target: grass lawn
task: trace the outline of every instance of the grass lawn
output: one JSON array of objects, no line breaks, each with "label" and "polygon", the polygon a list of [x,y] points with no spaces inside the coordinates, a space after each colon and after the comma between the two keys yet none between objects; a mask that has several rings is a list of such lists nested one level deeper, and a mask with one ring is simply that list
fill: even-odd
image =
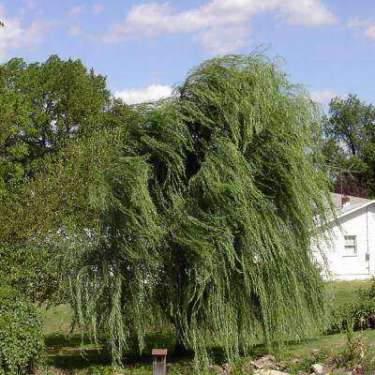
[{"label": "grass lawn", "polygon": [[[329,355],[333,355],[337,354],[341,352],[345,346],[347,342],[347,338],[345,333],[341,333],[343,334],[339,334],[324,336],[322,336],[316,339],[309,340],[301,343],[295,344],[289,344],[288,347],[283,350],[282,357],[288,359],[295,357],[304,358],[308,357],[310,354],[318,350],[323,352]],[[369,346],[369,351],[375,355],[375,330],[368,330],[361,332],[354,332],[354,339],[358,338],[359,336],[363,337],[365,341]]]},{"label": "grass lawn", "polygon": [[[87,374],[118,374],[141,375],[151,374],[151,359],[148,354],[143,357],[135,358],[129,357],[126,361],[127,364],[125,369],[112,371],[109,361],[109,357],[98,348],[93,345],[88,344],[81,347],[79,337],[74,337],[68,340],[61,336],[55,336],[46,341],[49,346],[47,362],[49,369],[48,374],[78,374],[82,375]],[[301,370],[308,369],[315,362],[323,362],[327,358],[335,358],[342,354],[345,349],[347,341],[346,334],[336,334],[306,341],[296,344],[290,344],[281,349],[277,352],[273,353],[279,361],[285,363],[291,373],[296,373]],[[174,375],[191,375],[193,372],[193,364],[191,356],[181,357],[174,357],[172,353],[168,358],[169,374]],[[361,332],[357,332],[353,335],[355,339],[361,336],[368,346],[368,354],[375,358],[375,330],[368,330]],[[245,367],[253,359],[266,353],[263,346],[254,348],[254,353],[248,357],[243,358],[238,366],[238,369]],[[239,370],[236,374],[243,374]],[[169,339],[164,336],[164,340]]]},{"label": "grass lawn", "polygon": [[[136,358],[130,357],[126,359],[127,366],[124,370],[112,372],[109,362],[109,356],[102,351],[100,347],[87,343],[82,346],[81,339],[78,335],[68,336],[72,312],[69,306],[58,306],[47,310],[43,309],[45,324],[46,343],[48,351],[47,361],[49,369],[45,374],[78,374],[82,375],[117,374],[142,375],[152,374],[150,354],[151,348],[156,346],[168,347],[172,353],[173,343],[173,335],[165,335],[155,334],[148,337],[145,356]],[[323,358],[338,356],[345,349],[347,341],[346,334],[336,334],[322,337],[295,344],[290,344],[284,347],[274,354],[278,359],[291,364],[288,369],[293,370],[293,366],[296,373],[304,366],[309,367],[311,362],[317,361],[316,352]],[[330,300],[337,305],[343,304],[354,301],[358,296],[359,289],[369,288],[371,281],[354,281],[352,282],[335,282],[327,285]],[[193,373],[192,356],[174,358],[172,354],[168,359],[170,375],[189,375]],[[355,337],[361,335],[368,346],[368,352],[375,357],[375,330],[368,330],[361,333],[355,333]],[[251,357],[256,357],[265,353],[264,347],[255,347]],[[251,361],[250,357],[242,359],[239,369],[245,363]],[[234,374],[241,374],[240,370]]]},{"label": "grass lawn", "polygon": [[331,282],[327,283],[327,290],[328,298],[332,299],[333,302],[337,305],[341,305],[355,301],[359,296],[359,291],[367,289],[371,286],[371,280],[360,281],[359,279],[355,281],[339,281]]},{"label": "grass lawn", "polygon": [[60,305],[58,306],[54,306],[50,308],[42,307],[42,313],[44,320],[44,332],[45,336],[63,334],[61,335],[66,335],[70,332],[70,328],[72,319],[72,310],[69,305]]}]

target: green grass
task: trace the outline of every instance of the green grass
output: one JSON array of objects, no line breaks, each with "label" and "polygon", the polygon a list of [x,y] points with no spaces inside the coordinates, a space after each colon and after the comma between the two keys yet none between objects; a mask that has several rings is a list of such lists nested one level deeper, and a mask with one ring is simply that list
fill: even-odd
[{"label": "green grass", "polygon": [[[98,345],[87,343],[82,344],[80,335],[67,336],[70,330],[70,324],[72,317],[72,312],[69,306],[63,305],[48,309],[42,308],[45,324],[46,344],[48,349],[47,362],[49,370],[42,374],[55,375],[71,374],[88,375],[112,375],[110,364],[109,355]],[[301,343],[291,343],[281,348],[278,352],[274,353],[280,361],[284,361],[290,365],[289,369],[296,372],[304,367],[308,368],[311,362],[317,361],[316,352],[323,358],[339,356],[343,351],[347,342],[346,334],[336,334],[305,341]],[[150,353],[152,347],[168,347],[171,354],[173,350],[173,334],[164,334],[157,333],[148,336],[146,342],[147,346],[143,356],[129,355],[126,360],[127,366],[124,370],[117,370],[112,374],[146,375],[151,373],[151,364]],[[358,297],[358,290],[369,288],[371,281],[352,281],[350,282],[336,282],[327,284],[327,290],[331,301],[337,306],[355,301]],[[182,357],[175,357],[172,353],[168,358],[170,370],[169,375],[189,375],[193,373],[192,354]],[[375,330],[369,330],[362,333],[364,340],[368,343],[369,353],[375,357]],[[245,358],[240,362],[243,364],[250,361],[250,357],[257,357],[265,353],[264,346],[255,347],[249,358]],[[358,337],[361,333],[356,332],[353,336]],[[296,360],[299,365],[292,365]]]},{"label": "green grass", "polygon": [[[323,336],[300,343],[290,344],[287,347],[283,348],[281,357],[285,359],[300,358],[304,358],[309,356],[312,352],[320,351],[332,356],[339,354],[346,345],[347,341],[346,333],[324,336]],[[362,336],[369,346],[369,350],[375,354],[375,330],[368,330],[361,332],[354,332],[354,339]]]},{"label": "green grass", "polygon": [[48,308],[44,305],[41,309],[44,322],[44,332],[45,336],[54,335],[58,334],[67,335],[70,331],[71,326],[72,316],[73,315],[72,310],[69,305],[61,305],[57,306],[53,306]]},{"label": "green grass", "polygon": [[368,289],[371,284],[371,280],[367,280],[363,281],[355,280],[357,281],[338,281],[327,283],[327,295],[335,305],[342,305],[346,303],[354,302],[358,299],[360,290]]},{"label": "green grass", "polygon": [[[48,363],[50,374],[107,374],[112,374],[108,355],[93,345],[86,345],[81,347],[77,337],[73,337],[70,341],[62,337],[54,337],[54,346],[52,351],[50,346],[48,357]],[[299,343],[291,343],[284,347],[273,353],[279,361],[284,362],[288,368],[292,373],[296,373],[301,370],[308,369],[311,364],[315,362],[323,362],[328,358],[336,358],[342,354],[346,346],[347,341],[346,334],[335,334],[337,335],[324,336]],[[150,355],[146,355],[138,358],[131,357],[127,358],[125,369],[117,370],[114,374],[142,375],[151,374],[151,368],[152,368]],[[174,375],[191,375],[193,372],[193,364],[191,356],[181,357],[176,357],[171,354],[168,358],[169,374]],[[375,357],[375,330],[369,330],[362,332],[355,332],[354,339],[362,336],[368,347],[368,353]],[[262,355],[266,353],[264,346],[255,347],[253,352],[249,356],[242,359],[240,364],[238,364],[238,369],[242,368],[254,358]],[[168,341],[168,336],[163,338]]]}]

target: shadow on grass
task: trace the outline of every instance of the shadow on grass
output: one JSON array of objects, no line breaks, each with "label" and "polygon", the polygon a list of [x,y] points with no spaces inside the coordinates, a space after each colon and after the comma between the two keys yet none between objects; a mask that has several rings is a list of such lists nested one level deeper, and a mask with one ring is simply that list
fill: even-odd
[{"label": "shadow on grass", "polygon": [[[105,341],[96,344],[89,341],[88,337],[83,337],[79,334],[75,334],[68,336],[61,334],[53,334],[45,338],[48,356],[48,365],[64,370],[77,370],[100,365],[105,366],[111,363],[110,354],[106,348],[107,346]],[[175,341],[173,332],[156,332],[146,336],[145,341],[145,347],[141,354],[137,348],[136,339],[131,339],[129,344],[130,350],[124,355],[124,362],[127,366],[142,365],[151,365],[152,361],[151,352],[153,348],[168,348],[168,362],[172,364],[179,362],[192,361],[194,353],[190,351],[185,351],[182,353],[174,353]]]},{"label": "shadow on grass", "polygon": [[56,368],[67,370],[74,370],[83,369],[91,366],[102,365],[110,365],[110,356],[107,354],[96,350],[82,351],[71,352],[73,353],[53,354],[48,356],[48,365],[52,366]]},{"label": "shadow on grass", "polygon": [[[66,347],[66,348],[71,347],[71,348],[76,347],[80,347],[82,343],[82,339],[81,335],[77,334],[69,335],[59,334],[61,333],[57,334],[52,334],[45,337],[45,343],[47,347],[49,350],[53,350]],[[88,340],[85,336],[83,344],[88,343],[90,342]]]},{"label": "shadow on grass", "polygon": [[[48,365],[64,370],[77,370],[87,368],[91,366],[103,366],[110,365],[111,361],[111,357],[106,345],[105,340],[97,344],[91,343],[87,337],[83,337],[83,342],[81,335],[77,334],[66,336],[62,334],[49,335],[46,339],[46,345],[48,349]],[[124,362],[127,367],[140,366],[151,366],[152,360],[151,352],[153,348],[168,348],[168,363],[172,365],[192,363],[194,356],[194,351],[181,351],[175,352],[175,337],[173,331],[163,332],[155,332],[146,336],[144,350],[140,354],[137,348],[136,339],[132,339],[129,344],[130,350],[124,355]],[[317,343],[319,347],[319,340],[313,338],[299,342],[292,341],[279,345],[275,345],[271,353],[278,356],[287,348],[291,349],[302,346],[307,348]],[[211,347],[209,354],[215,364],[222,364],[226,362],[225,354],[223,348],[219,347]],[[250,353],[240,353],[246,357],[256,358],[268,353],[264,344],[254,345]]]}]

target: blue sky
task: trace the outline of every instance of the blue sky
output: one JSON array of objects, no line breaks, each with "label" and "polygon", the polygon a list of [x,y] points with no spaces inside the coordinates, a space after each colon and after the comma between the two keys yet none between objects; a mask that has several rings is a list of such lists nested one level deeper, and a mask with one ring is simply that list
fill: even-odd
[{"label": "blue sky", "polygon": [[0,30],[0,61],[4,62],[13,57],[23,57],[28,61],[42,61],[52,54],[57,54],[64,58],[80,58],[86,65],[107,76],[109,88],[130,103],[167,96],[173,86],[181,82],[189,69],[204,60],[218,54],[233,53],[249,53],[260,45],[270,57],[281,56],[284,60],[282,66],[294,83],[302,83],[316,100],[326,104],[333,95],[357,94],[364,100],[375,103],[375,0],[367,0],[161,0],[145,1],[117,0],[0,0],[0,19],[5,21],[6,27]]}]

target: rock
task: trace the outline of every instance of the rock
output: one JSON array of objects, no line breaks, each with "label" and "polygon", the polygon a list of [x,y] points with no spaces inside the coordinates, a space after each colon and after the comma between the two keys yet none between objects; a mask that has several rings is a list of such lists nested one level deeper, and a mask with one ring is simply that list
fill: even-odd
[{"label": "rock", "polygon": [[316,363],[311,366],[311,368],[314,374],[319,375],[324,375],[326,373],[325,370],[324,366],[321,364]]},{"label": "rock", "polygon": [[365,373],[364,370],[363,366],[362,365],[358,365],[354,367],[352,371],[352,374],[355,375],[363,375]]},{"label": "rock", "polygon": [[341,368],[337,368],[339,369],[334,369],[332,372],[333,375],[352,375],[352,372],[347,370],[348,369]]},{"label": "rock", "polygon": [[230,375],[231,371],[231,367],[230,364],[226,363],[222,365],[222,371],[223,369],[222,374],[225,375]]},{"label": "rock", "polygon": [[257,360],[251,362],[251,365],[256,369],[270,368],[274,368],[275,365],[274,364],[276,360],[274,356],[270,355],[266,355],[262,357],[257,359]]},{"label": "rock", "polygon": [[266,369],[259,369],[255,371],[254,370],[254,375],[289,375],[288,373],[279,371],[278,370]]},{"label": "rock", "polygon": [[275,369],[280,370],[284,371],[282,370],[287,370],[289,366],[289,364],[288,363],[284,361],[281,361],[277,363],[277,368],[272,368]]}]

